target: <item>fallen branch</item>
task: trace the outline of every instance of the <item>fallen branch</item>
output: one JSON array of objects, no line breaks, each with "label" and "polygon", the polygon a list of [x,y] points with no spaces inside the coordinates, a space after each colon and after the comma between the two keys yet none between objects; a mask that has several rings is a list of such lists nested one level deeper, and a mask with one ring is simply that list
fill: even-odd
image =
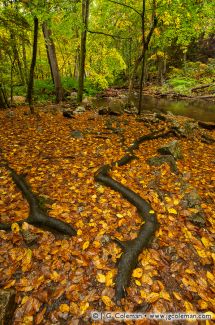
[{"label": "fallen branch", "polygon": [[[14,182],[21,191],[26,199],[29,205],[29,214],[28,218],[18,222],[19,226],[26,222],[35,226],[43,228],[53,232],[56,231],[63,234],[71,236],[76,235],[76,231],[68,224],[64,222],[49,216],[40,206],[39,201],[37,197],[32,191],[30,187],[27,183],[23,175],[18,175],[12,168],[7,165],[4,165],[10,172],[12,178]],[[11,230],[11,224],[0,224],[0,230]]]},{"label": "fallen branch", "polygon": [[210,122],[198,121],[199,128],[200,127],[204,129],[210,130],[214,130],[215,128],[215,124],[214,122]]},{"label": "fallen branch", "polygon": [[210,84],[203,85],[195,87],[191,89],[191,92],[195,92],[202,89],[209,88],[207,87],[215,86],[215,84],[214,83],[210,83]]}]

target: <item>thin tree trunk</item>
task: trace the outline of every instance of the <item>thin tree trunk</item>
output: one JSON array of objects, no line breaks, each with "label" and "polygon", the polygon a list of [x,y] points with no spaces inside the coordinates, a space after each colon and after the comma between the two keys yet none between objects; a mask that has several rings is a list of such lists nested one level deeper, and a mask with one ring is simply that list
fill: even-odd
[{"label": "thin tree trunk", "polygon": [[56,102],[58,103],[62,101],[63,97],[63,90],[62,86],[61,81],[59,70],[56,53],[55,46],[55,45],[51,36],[52,34],[50,28],[48,28],[47,23],[48,22],[43,22],[42,26],[44,38],[45,39],[47,54],[48,59],[52,77],[53,82],[55,86],[56,98]]},{"label": "thin tree trunk", "polygon": [[37,50],[38,36],[38,32],[39,22],[37,17],[34,17],[34,32],[33,47],[32,58],[30,70],[28,85],[27,96],[27,100],[29,104],[31,114],[34,114],[33,97],[34,79],[34,73],[36,62]]},{"label": "thin tree trunk", "polygon": [[142,59],[142,64],[141,75],[140,84],[139,99],[138,110],[138,114],[141,114],[142,105],[143,91],[144,80],[145,70],[145,61],[146,53],[145,48],[143,48]]},{"label": "thin tree trunk", "polygon": [[141,75],[140,84],[139,99],[138,110],[138,114],[140,114],[141,113],[142,101],[143,84],[144,78],[145,59],[146,46],[145,37],[145,12],[146,0],[143,0],[142,5],[142,16],[141,14],[142,22],[142,57],[142,66]]},{"label": "thin tree trunk", "polygon": [[19,71],[20,77],[22,84],[25,84],[25,82],[22,66],[18,51],[16,42],[15,37],[13,32],[11,31],[10,35],[12,48],[15,61],[17,62],[18,69]]},{"label": "thin tree trunk", "polygon": [[2,84],[0,84],[0,108],[9,108],[10,106],[7,99],[7,95],[5,90]]},{"label": "thin tree trunk", "polygon": [[24,73],[25,83],[27,86],[28,82],[28,77],[27,70],[28,72],[27,58],[26,53],[25,42],[23,38],[22,40],[22,55],[24,66]]},{"label": "thin tree trunk", "polygon": [[83,98],[84,81],[85,69],[86,48],[87,30],[88,26],[89,12],[89,8],[90,0],[82,0],[82,12],[83,28],[84,28],[81,34],[81,41],[80,58],[79,75],[79,79],[78,92],[77,99],[78,103],[81,103]]},{"label": "thin tree trunk", "polygon": [[142,55],[142,53],[137,59],[135,62],[133,70],[131,74],[129,82],[128,99],[128,106],[130,106],[131,102],[132,92],[133,94],[134,83],[137,72],[137,70],[143,58]]}]

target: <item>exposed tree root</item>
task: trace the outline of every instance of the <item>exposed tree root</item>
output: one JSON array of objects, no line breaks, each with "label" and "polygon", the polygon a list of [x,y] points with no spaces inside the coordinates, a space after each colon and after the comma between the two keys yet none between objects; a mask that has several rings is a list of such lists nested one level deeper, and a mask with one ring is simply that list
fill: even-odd
[{"label": "exposed tree root", "polygon": [[[48,216],[47,212],[42,209],[40,205],[39,201],[37,197],[32,191],[30,187],[27,183],[23,175],[18,175],[12,168],[7,165],[4,165],[10,172],[12,178],[14,182],[21,191],[28,202],[30,210],[29,211],[29,215],[27,219],[18,222],[19,225],[22,225],[23,222],[26,222],[35,226],[43,228],[48,230],[52,232],[57,232],[71,236],[76,235],[76,231],[68,224],[64,222]],[[11,225],[9,224],[0,224],[0,230],[11,230]]]},{"label": "exposed tree root", "polygon": [[137,208],[139,214],[142,218],[145,223],[142,225],[136,238],[130,241],[122,242],[116,239],[115,240],[120,246],[123,250],[123,253],[119,261],[118,266],[118,273],[116,277],[115,298],[118,303],[125,295],[125,290],[129,283],[132,272],[135,267],[137,263],[139,254],[142,252],[143,248],[147,246],[150,240],[158,227],[158,224],[155,213],[152,214],[150,213],[151,207],[149,203],[134,192],[118,182],[114,180],[108,175],[108,171],[110,168],[110,166],[106,165],[99,169],[95,176],[96,180],[117,191],[123,195],[127,200]]},{"label": "exposed tree root", "polygon": [[145,223],[142,225],[136,238],[125,242],[115,239],[116,243],[123,249],[123,253],[120,258],[118,265],[118,272],[115,281],[115,298],[117,303],[120,303],[121,298],[125,296],[127,287],[128,287],[132,272],[138,261],[138,257],[144,248],[148,246],[159,225],[157,221],[156,215],[152,210],[151,205],[137,194],[120,183],[111,178],[109,172],[114,165],[122,166],[128,163],[136,158],[132,151],[137,149],[142,142],[153,139],[169,137],[173,132],[172,130],[161,133],[165,129],[163,129],[144,136],[143,136],[136,140],[131,146],[127,148],[125,156],[110,165],[104,165],[95,173],[95,180],[100,182],[118,192],[133,205],[136,207],[139,214]]}]

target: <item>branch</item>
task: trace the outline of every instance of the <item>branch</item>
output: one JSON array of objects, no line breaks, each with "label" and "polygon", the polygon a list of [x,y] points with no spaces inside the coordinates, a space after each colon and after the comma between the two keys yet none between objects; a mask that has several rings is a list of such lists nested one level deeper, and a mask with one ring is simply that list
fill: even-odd
[{"label": "branch", "polygon": [[146,41],[144,43],[145,49],[148,49],[148,46],[153,33],[155,28],[156,28],[158,20],[156,16],[155,16],[153,20],[153,22],[151,26],[150,30],[146,38]]},{"label": "branch", "polygon": [[139,15],[142,16],[141,12],[138,11],[138,10],[131,6],[123,3],[121,3],[117,1],[111,0],[107,0],[110,2],[123,6],[133,10],[134,11]]},{"label": "branch", "polygon": [[98,31],[94,31],[88,30],[86,31],[92,34],[98,34],[107,36],[111,37],[115,39],[115,38],[122,39],[133,39],[130,37],[122,37],[120,36],[107,33]]}]

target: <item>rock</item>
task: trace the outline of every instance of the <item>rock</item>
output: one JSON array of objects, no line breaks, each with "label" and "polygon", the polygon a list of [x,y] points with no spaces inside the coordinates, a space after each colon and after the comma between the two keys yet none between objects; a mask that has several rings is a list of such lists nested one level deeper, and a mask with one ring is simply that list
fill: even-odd
[{"label": "rock", "polygon": [[71,110],[64,110],[63,112],[63,116],[67,118],[74,118],[73,113]]},{"label": "rock", "polygon": [[72,131],[71,135],[73,136],[71,137],[78,138],[83,138],[83,133],[82,132],[78,130],[73,130],[75,131]]},{"label": "rock", "polygon": [[[171,120],[167,119],[167,120],[171,121],[173,130],[174,130],[181,136],[183,136],[187,138],[192,139],[195,135],[195,130],[199,129],[198,128],[198,126],[197,122],[191,120],[187,120],[182,123],[179,123],[179,121],[173,119]],[[171,115],[169,114],[168,114],[169,116]]]},{"label": "rock", "polygon": [[83,106],[79,106],[72,112],[75,114],[81,114],[85,112],[86,111],[84,107]]},{"label": "rock", "polygon": [[86,97],[82,100],[82,104],[89,105],[90,103],[90,101],[88,97]]},{"label": "rock", "polygon": [[108,107],[101,107],[100,109],[99,107],[98,114],[101,115],[108,115],[109,111]]},{"label": "rock", "polygon": [[163,164],[164,163],[168,163],[172,172],[177,173],[178,173],[178,171],[176,163],[172,155],[163,155],[165,156],[153,157],[148,159],[147,162],[149,165],[154,166],[159,166]]},{"label": "rock", "polygon": [[98,114],[101,115],[107,115],[118,116],[122,114],[123,112],[123,110],[119,108],[115,107],[102,107],[98,110]]},{"label": "rock", "polygon": [[134,106],[131,106],[131,107],[124,110],[126,112],[124,113],[131,114],[137,114],[138,113],[138,109]]},{"label": "rock", "polygon": [[192,208],[200,205],[201,198],[200,197],[196,190],[197,189],[194,189],[192,190],[188,193],[185,194],[183,198],[183,201],[186,202],[186,207]]},{"label": "rock", "polygon": [[177,140],[175,140],[158,149],[158,152],[164,155],[169,155],[173,156],[175,160],[182,159],[183,157],[179,143]]},{"label": "rock", "polygon": [[203,213],[199,212],[198,213],[192,214],[192,215],[188,217],[188,220],[194,224],[200,227],[202,227],[206,224],[205,215]]},{"label": "rock", "polygon": [[11,325],[15,309],[16,309],[15,296],[16,295],[14,290],[8,289],[10,290],[0,290],[0,325]]},{"label": "rock", "polygon": [[36,234],[35,234],[28,230],[23,230],[21,231],[22,233],[23,238],[27,245],[30,245],[28,246],[35,244],[39,238],[40,237]]},{"label": "rock", "polygon": [[[17,104],[24,104],[26,100],[27,99],[23,96],[13,96],[12,101],[12,103]],[[9,100],[10,102],[10,97]]]},{"label": "rock", "polygon": [[72,91],[70,95],[70,98],[73,99],[75,98],[76,100],[77,96],[77,92],[76,91]]}]

